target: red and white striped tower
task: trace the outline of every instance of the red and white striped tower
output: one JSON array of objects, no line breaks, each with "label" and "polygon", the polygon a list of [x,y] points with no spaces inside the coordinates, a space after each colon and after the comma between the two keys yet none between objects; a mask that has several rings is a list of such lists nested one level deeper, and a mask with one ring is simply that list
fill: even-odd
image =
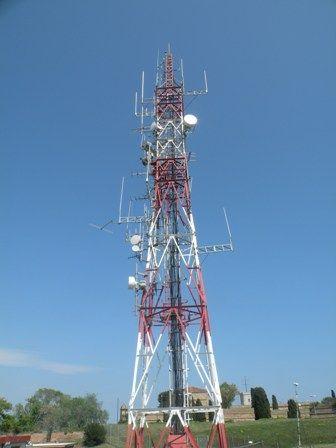
[{"label": "red and white striped tower", "polygon": [[[227,448],[227,443],[218,377],[210,327],[207,301],[203,279],[200,258],[206,253],[232,250],[231,236],[229,244],[198,246],[197,238],[191,204],[189,166],[190,154],[187,149],[187,137],[193,130],[197,120],[193,115],[185,115],[185,96],[207,93],[206,75],[204,91],[185,91],[182,67],[175,71],[173,65],[173,56],[169,48],[162,61],[158,66],[155,96],[146,100],[144,93],[144,75],[142,79],[142,92],[139,111],[136,103],[136,114],[141,117],[141,148],[143,152],[142,162],[145,167],[146,201],[144,216],[119,217],[119,223],[133,224],[139,228],[127,237],[132,245],[133,254],[137,259],[137,269],[134,276],[129,277],[129,287],[135,291],[138,317],[138,329],[132,389],[129,404],[126,448],[144,448],[145,432],[150,431],[148,422],[164,414],[165,425],[158,440],[151,442],[155,448],[172,447],[189,447],[198,448],[198,444],[189,427],[189,423],[195,413],[206,413],[212,417],[207,447],[212,447],[216,437],[219,448]],[[190,382],[198,382],[207,392],[209,399],[207,406],[194,406],[188,389]],[[157,394],[165,389],[169,398],[165,406],[157,407]]]}]

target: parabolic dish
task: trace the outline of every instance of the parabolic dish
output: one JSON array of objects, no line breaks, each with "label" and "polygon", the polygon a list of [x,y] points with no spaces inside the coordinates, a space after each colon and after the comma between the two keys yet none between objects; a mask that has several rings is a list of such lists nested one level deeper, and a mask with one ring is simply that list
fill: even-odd
[{"label": "parabolic dish", "polygon": [[129,276],[128,279],[128,288],[131,289],[135,288],[137,284],[136,280],[134,276]]},{"label": "parabolic dish", "polygon": [[194,127],[197,123],[197,117],[191,114],[188,114],[184,116],[184,124],[189,127]]},{"label": "parabolic dish", "polygon": [[135,234],[130,237],[130,243],[133,245],[137,245],[139,244],[141,240],[141,236],[137,234]]}]

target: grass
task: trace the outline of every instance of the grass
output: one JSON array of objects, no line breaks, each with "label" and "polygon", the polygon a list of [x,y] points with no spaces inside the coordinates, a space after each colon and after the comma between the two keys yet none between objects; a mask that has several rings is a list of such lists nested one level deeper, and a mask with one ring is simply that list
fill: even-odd
[{"label": "grass", "polygon": [[[292,448],[296,446],[297,442],[297,431],[295,419],[269,419],[265,420],[232,423],[228,422],[226,425],[230,447],[234,447],[248,443],[249,440],[255,441],[263,441],[265,448]],[[326,444],[323,448],[336,448],[336,418],[331,417],[322,419],[303,419],[301,422],[301,427],[302,445],[307,446]],[[126,424],[118,424],[108,426],[108,442],[99,448],[118,448],[123,448],[125,443],[126,435]],[[196,437],[201,448],[206,447],[206,437],[209,431],[209,424],[204,422],[195,422],[190,424],[193,433]],[[153,438],[155,441],[163,425],[159,423],[154,423],[150,425],[150,430]],[[150,441],[148,436],[146,440],[145,448],[150,448]]]}]

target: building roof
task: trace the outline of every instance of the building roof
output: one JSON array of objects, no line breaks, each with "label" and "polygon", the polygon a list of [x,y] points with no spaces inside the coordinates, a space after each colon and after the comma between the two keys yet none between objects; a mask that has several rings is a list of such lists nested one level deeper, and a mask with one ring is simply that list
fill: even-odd
[{"label": "building roof", "polygon": [[201,388],[193,386],[189,386],[188,388],[188,392],[191,393],[207,393],[206,389]]},{"label": "building roof", "polygon": [[13,444],[16,443],[27,443],[30,441],[31,437],[30,435],[3,435],[1,436],[0,437],[0,444],[4,444],[9,443]]}]

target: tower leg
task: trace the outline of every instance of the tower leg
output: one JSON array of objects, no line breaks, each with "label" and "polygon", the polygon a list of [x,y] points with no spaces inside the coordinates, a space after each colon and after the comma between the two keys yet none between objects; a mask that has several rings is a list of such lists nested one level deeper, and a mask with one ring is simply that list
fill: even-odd
[{"label": "tower leg", "polygon": [[219,423],[217,424],[218,440],[218,444],[219,448],[228,448],[228,444],[225,426],[224,423]]},{"label": "tower leg", "polygon": [[207,444],[207,448],[211,448],[213,447],[216,434],[217,434],[218,443],[218,447],[221,448],[228,448],[228,444],[226,432],[225,425],[224,423],[218,423],[213,425],[210,434],[209,439]]},{"label": "tower leg", "polygon": [[125,447],[128,448],[144,448],[144,432],[143,428],[133,428],[132,425],[128,425],[126,442]]}]

